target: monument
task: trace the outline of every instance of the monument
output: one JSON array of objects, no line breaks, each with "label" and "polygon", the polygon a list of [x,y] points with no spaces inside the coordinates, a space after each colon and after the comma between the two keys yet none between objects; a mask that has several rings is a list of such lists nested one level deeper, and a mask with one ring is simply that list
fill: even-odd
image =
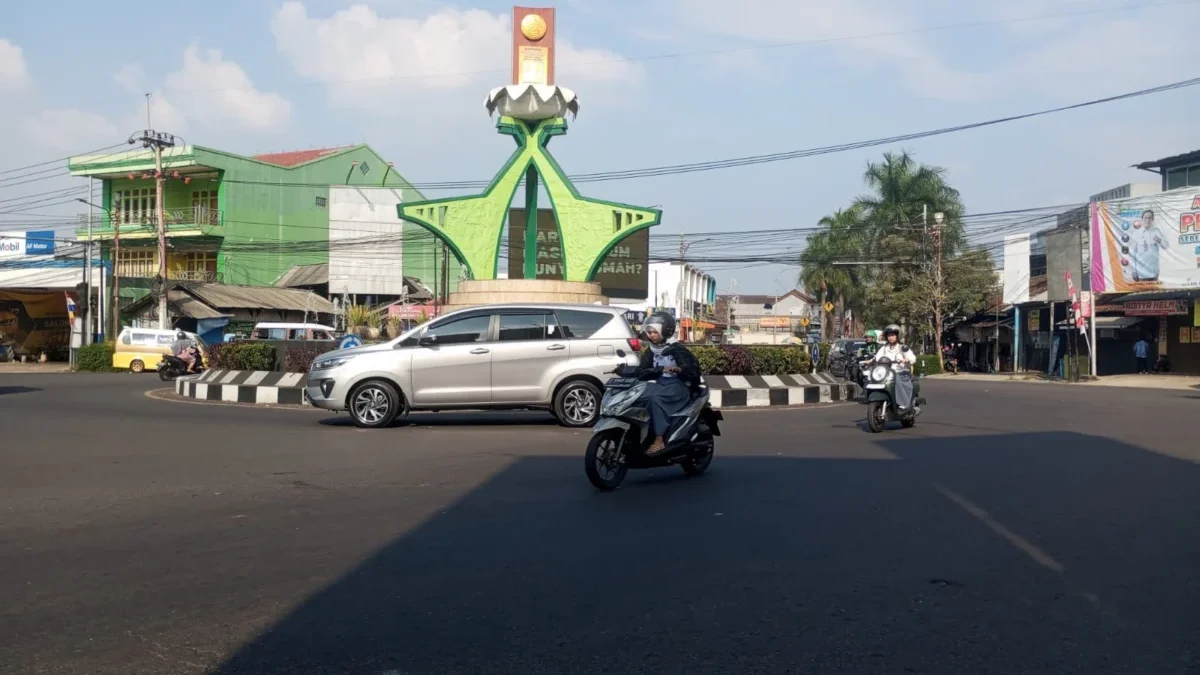
[{"label": "monument", "polygon": [[[490,117],[498,114],[497,131],[512,137],[518,146],[482,194],[398,204],[398,217],[423,227],[446,243],[466,269],[471,279],[461,282],[448,301],[451,307],[506,302],[560,302],[583,303],[607,302],[595,278],[609,252],[626,238],[660,223],[661,210],[582,197],[546,147],[552,138],[568,133],[567,114],[576,117],[580,104],[574,91],[555,84],[555,9],[513,7],[512,84],[491,90],[484,103]],[[539,186],[544,186],[558,230],[557,263],[562,265],[562,281],[537,279]],[[509,246],[523,246],[521,279],[497,279],[501,242],[512,202],[524,182],[524,242],[509,242]]]}]

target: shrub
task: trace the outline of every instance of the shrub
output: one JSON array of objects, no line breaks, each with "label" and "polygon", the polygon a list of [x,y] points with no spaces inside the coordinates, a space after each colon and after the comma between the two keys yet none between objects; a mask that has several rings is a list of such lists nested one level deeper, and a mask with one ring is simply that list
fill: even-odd
[{"label": "shrub", "polygon": [[211,346],[206,353],[206,366],[211,369],[234,370],[269,371],[274,370],[275,358],[275,349],[273,345],[266,343],[254,341],[224,343]]},{"label": "shrub", "polygon": [[807,350],[802,347],[751,346],[749,350],[751,356],[753,372],[747,374],[766,375],[777,375],[800,374],[811,372],[811,358]]},{"label": "shrub", "polygon": [[827,372],[829,369],[828,356],[832,345],[829,343],[821,343],[819,346],[819,358],[816,370],[820,372]]},{"label": "shrub", "polygon": [[942,370],[939,364],[937,354],[919,356],[914,370],[915,374],[922,375],[927,375],[940,374]]},{"label": "shrub", "polygon": [[93,372],[110,372],[114,371],[112,364],[115,349],[113,341],[82,346],[77,352],[76,369],[80,371]]},{"label": "shrub", "polygon": [[699,363],[702,374],[715,374],[723,371],[726,364],[726,358],[723,350],[717,346],[698,346],[689,348],[696,357]]},{"label": "shrub", "polygon": [[753,358],[748,347],[741,345],[721,345],[720,349],[725,357],[720,370],[711,374],[724,375],[740,375],[753,374]]},{"label": "shrub", "polygon": [[297,345],[295,346],[289,346],[285,351],[283,368],[285,372],[294,372],[307,373],[316,357],[330,349],[327,347],[319,347],[307,345]]}]

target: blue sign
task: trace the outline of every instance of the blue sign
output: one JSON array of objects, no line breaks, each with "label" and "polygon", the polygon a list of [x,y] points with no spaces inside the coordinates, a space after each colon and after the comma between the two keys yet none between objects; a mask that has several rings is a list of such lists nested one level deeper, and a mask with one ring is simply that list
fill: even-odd
[{"label": "blue sign", "polygon": [[26,231],[25,251],[25,255],[53,255],[55,251],[55,235],[53,231]]},{"label": "blue sign", "polygon": [[346,335],[340,340],[338,348],[341,349],[349,349],[363,346],[363,342],[362,339],[355,335]]},{"label": "blue sign", "polygon": [[640,325],[644,323],[646,318],[646,312],[634,310],[631,310],[624,312],[624,317],[628,323],[635,325]]}]

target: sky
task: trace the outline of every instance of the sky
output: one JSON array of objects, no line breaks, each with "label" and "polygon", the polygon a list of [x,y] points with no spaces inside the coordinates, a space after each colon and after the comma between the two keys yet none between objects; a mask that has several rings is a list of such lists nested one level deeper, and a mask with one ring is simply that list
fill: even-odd
[{"label": "sky", "polygon": [[[1200,0],[1011,0],[1002,3],[953,0],[649,0],[557,0],[557,83],[577,91],[582,107],[567,136],[550,147],[568,173],[587,173],[729,158],[836,144],[962,124],[1075,103],[1195,77],[1193,36],[1200,31]],[[247,154],[368,142],[413,183],[489,179],[511,151],[511,139],[498,136],[482,104],[488,90],[509,81],[511,4],[481,0],[453,3],[430,0],[214,0],[201,4],[42,0],[6,7],[0,44],[0,172],[120,143],[147,125],[146,92],[153,126],[197,144]],[[945,167],[971,213],[1070,204],[1126,182],[1157,182],[1158,177],[1130,165],[1200,148],[1194,112],[1200,105],[1200,86],[1156,95],[908,143],[736,169],[580,185],[585,196],[662,207],[665,217],[655,233],[691,234],[810,226],[863,193],[862,170],[886,150],[908,150],[921,162]],[[797,267],[711,265],[722,291],[780,294],[794,286]],[[26,185],[12,185],[18,173],[0,174],[0,212],[7,200],[84,183],[52,173]],[[78,214],[85,206],[46,204],[20,214],[0,215],[0,229],[20,229],[42,217]],[[426,191],[430,198],[456,194]]]}]

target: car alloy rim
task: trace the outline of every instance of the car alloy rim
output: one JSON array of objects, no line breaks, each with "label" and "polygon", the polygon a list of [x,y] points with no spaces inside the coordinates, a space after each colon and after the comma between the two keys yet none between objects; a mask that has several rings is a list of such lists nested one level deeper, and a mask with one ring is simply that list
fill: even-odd
[{"label": "car alloy rim", "polygon": [[378,423],[385,417],[390,407],[387,395],[382,389],[375,387],[368,387],[359,392],[355,398],[354,405],[355,415],[361,420],[368,423]]},{"label": "car alloy rim", "polygon": [[570,390],[564,400],[564,408],[566,415],[570,421],[577,423],[587,422],[595,415],[597,402],[592,392],[585,388],[580,387]]},{"label": "car alloy rim", "polygon": [[596,465],[597,471],[606,481],[610,481],[615,477],[620,465],[619,450],[618,445],[616,440],[611,438],[604,438],[601,442],[600,446],[596,455]]}]

